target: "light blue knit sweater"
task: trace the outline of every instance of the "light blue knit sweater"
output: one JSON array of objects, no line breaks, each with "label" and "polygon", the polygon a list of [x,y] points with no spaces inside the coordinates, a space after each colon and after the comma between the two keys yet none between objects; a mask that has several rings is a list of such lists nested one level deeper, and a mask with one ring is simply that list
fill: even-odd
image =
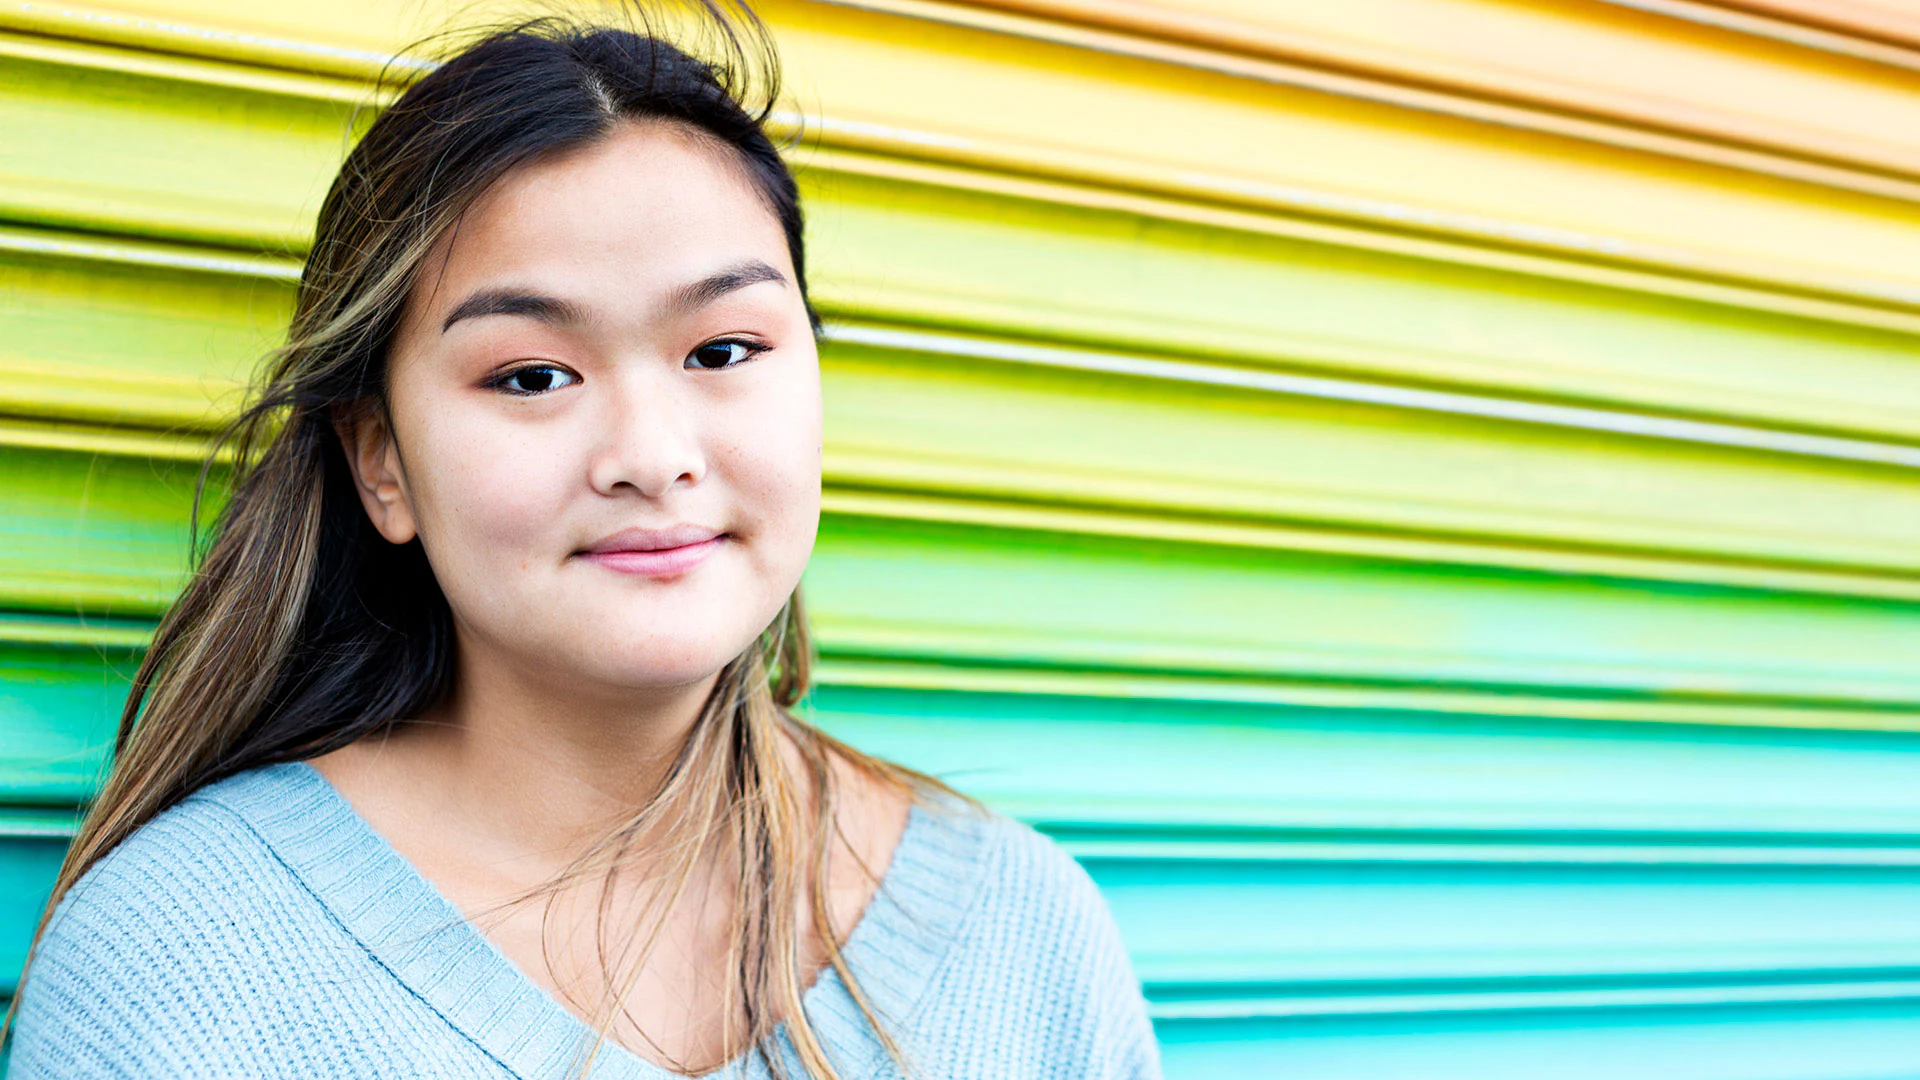
[{"label": "light blue knit sweater", "polygon": [[[547,1078],[560,1076],[590,1029],[522,973],[362,819],[317,770],[298,762],[258,768],[210,785],[157,817],[91,869],[57,910],[24,987],[9,1077],[13,1080],[80,1077],[173,1078]],[[1112,919],[1088,875],[1055,844],[1020,823],[944,806],[914,810],[879,889],[844,950],[871,1003],[906,1050],[914,1075],[933,1080],[1140,1080],[1159,1076],[1157,1049],[1140,991]],[[899,1076],[837,975],[828,970],[803,1001],[840,1075],[848,1080]],[[594,1080],[671,1080],[678,1075],[608,1042],[594,1061]],[[710,1077],[764,1076],[755,1055],[744,1055]],[[782,1029],[778,1042],[794,1076],[803,1076]]]}]

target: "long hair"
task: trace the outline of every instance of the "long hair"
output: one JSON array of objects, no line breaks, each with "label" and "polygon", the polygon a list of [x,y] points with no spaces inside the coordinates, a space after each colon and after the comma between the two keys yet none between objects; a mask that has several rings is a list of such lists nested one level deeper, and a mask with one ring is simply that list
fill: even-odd
[{"label": "long hair", "polygon": [[[454,670],[452,615],[418,540],[392,546],[374,530],[357,497],[334,419],[384,404],[388,347],[428,252],[482,192],[515,167],[603,139],[623,119],[664,120],[690,126],[736,155],[784,231],[801,296],[807,296],[797,185],[763,127],[779,93],[778,65],[766,28],[751,11],[702,0],[693,10],[719,55],[704,60],[641,27],[547,17],[485,32],[415,81],[374,120],[347,157],[322,204],[285,345],[270,358],[248,404],[215,446],[230,470],[229,495],[196,553],[194,574],[160,623],[134,679],[120,721],[112,765],[64,860],[39,929],[86,871],[149,820],[203,785],[259,765],[312,758],[422,714],[448,694]],[[780,1020],[811,1080],[838,1080],[802,1007],[799,911],[805,899],[830,962],[896,1062],[902,1055],[841,955],[829,920],[825,873],[834,824],[834,758],[874,780],[921,795],[944,784],[857,752],[803,723],[791,711],[808,687],[811,650],[797,590],[765,633],[725,667],[659,792],[553,882],[519,899],[557,892],[593,873],[606,874],[599,928],[609,996],[593,1005],[599,1036],[580,1062],[583,1070],[614,1025],[652,945],[635,931],[609,954],[606,929],[611,880],[641,847],[667,860],[642,914],[661,915],[683,894],[702,852],[724,851],[738,868],[726,1046],[752,1046],[777,1075],[785,1073],[773,1037]]]}]

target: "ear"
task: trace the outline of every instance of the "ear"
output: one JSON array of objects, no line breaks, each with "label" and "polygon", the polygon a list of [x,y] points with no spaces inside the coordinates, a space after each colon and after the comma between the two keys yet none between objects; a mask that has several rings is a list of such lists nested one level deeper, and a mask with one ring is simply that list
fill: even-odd
[{"label": "ear", "polygon": [[363,401],[354,405],[335,408],[333,423],[363,506],[376,530],[391,543],[403,544],[417,536],[417,528],[401,460],[386,410],[374,401]]}]

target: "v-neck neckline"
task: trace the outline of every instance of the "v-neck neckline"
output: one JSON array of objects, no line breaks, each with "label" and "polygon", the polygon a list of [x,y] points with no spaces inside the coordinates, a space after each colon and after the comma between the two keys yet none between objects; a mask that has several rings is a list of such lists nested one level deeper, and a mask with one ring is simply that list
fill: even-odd
[{"label": "v-neck neckline", "polygon": [[[595,1037],[592,1028],[518,967],[391,844],[308,761],[267,765],[227,778],[195,794],[233,808],[374,958],[432,1008],[516,1076],[532,1080],[557,1077]],[[986,820],[960,806],[941,805],[931,811],[916,802],[879,884],[841,951],[872,1006],[894,1033],[913,1013],[978,889]],[[829,965],[803,994],[803,1007],[842,1076],[872,1076],[886,1054],[837,972]],[[739,1080],[755,1073],[752,1049],[697,1077],[675,1072],[610,1039],[603,1041],[588,1075],[594,1080]],[[792,1056],[785,1022],[774,1032],[777,1052]]]}]

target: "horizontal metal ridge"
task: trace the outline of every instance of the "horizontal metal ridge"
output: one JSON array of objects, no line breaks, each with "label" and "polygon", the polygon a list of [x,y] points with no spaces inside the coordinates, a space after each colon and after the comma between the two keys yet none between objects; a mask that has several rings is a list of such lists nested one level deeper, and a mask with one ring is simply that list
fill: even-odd
[{"label": "horizontal metal ridge", "polygon": [[1203,363],[836,321],[828,325],[827,336],[835,341],[1131,377],[1191,383],[1560,427],[1920,469],[1920,447],[1619,411]]},{"label": "horizontal metal ridge", "polygon": [[1464,841],[1441,832],[1429,840],[1403,834],[1390,839],[1370,838],[1364,829],[1343,837],[1335,830],[1318,830],[1322,838],[1304,840],[1264,839],[1259,829],[1242,839],[1161,837],[1154,834],[1165,831],[1148,825],[1134,830],[1112,825],[1089,837],[1086,830],[1063,829],[1041,822],[1041,827],[1081,860],[1088,862],[1195,863],[1414,863],[1434,865],[1574,865],[1597,866],[1871,868],[1904,870],[1920,867],[1920,834],[1896,843],[1880,837],[1875,844],[1837,839],[1825,845],[1814,840],[1768,834],[1740,842],[1730,838],[1704,843],[1681,834],[1665,843],[1642,833],[1613,841],[1603,836],[1573,840],[1544,831],[1536,838],[1517,833],[1498,840]]},{"label": "horizontal metal ridge", "polygon": [[1911,979],[1690,986],[1681,987],[1652,985],[1601,989],[1495,989],[1418,993],[1367,993],[1255,997],[1207,996],[1201,988],[1181,987],[1182,998],[1167,1001],[1168,988],[1150,982],[1146,986],[1152,1016],[1161,1021],[1240,1020],[1558,1010],[1605,1010],[1920,1000],[1920,978]]}]

